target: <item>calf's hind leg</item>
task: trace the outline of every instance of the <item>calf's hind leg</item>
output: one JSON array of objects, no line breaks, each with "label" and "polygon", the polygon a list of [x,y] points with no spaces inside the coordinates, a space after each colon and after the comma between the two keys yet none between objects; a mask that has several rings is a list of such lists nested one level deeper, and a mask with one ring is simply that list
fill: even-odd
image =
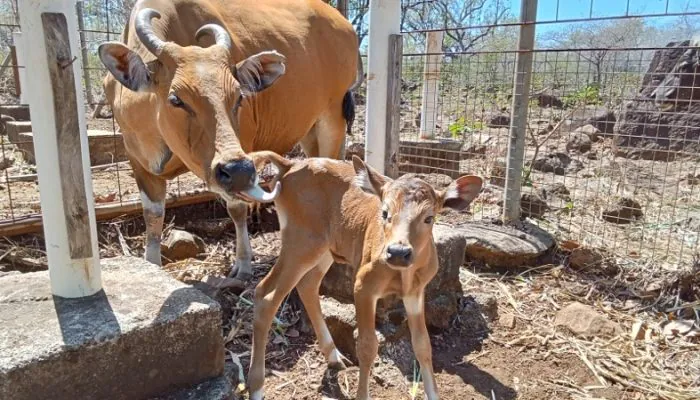
[{"label": "calf's hind leg", "polygon": [[[251,400],[263,400],[263,389],[265,370],[265,350],[272,321],[283,300],[291,291],[308,271],[316,267],[323,255],[327,250],[323,243],[313,242],[296,247],[283,247],[280,252],[280,256],[271,270],[256,287],[255,292],[252,353],[249,371],[249,387]],[[282,243],[291,242],[292,237],[283,233]],[[306,233],[295,232],[294,236],[298,235],[303,237]]]},{"label": "calf's hind leg", "polygon": [[329,368],[340,370],[345,369],[344,356],[340,353],[335,345],[322,313],[319,295],[319,290],[321,282],[323,278],[332,264],[333,259],[330,253],[326,253],[319,262],[316,267],[307,272],[299,282],[296,287],[305,309],[313,327],[319,343],[319,347],[327,360]]}]

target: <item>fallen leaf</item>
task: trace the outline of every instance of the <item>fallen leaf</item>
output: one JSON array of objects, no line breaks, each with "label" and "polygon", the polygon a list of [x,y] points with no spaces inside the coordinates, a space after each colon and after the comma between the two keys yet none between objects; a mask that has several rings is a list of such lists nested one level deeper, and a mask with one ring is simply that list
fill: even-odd
[{"label": "fallen leaf", "polygon": [[632,328],[631,335],[632,340],[640,340],[644,339],[646,332],[646,326],[644,322],[642,321],[637,321],[633,324]]},{"label": "fallen leaf", "polygon": [[95,202],[98,203],[107,203],[115,201],[117,195],[116,191],[106,195],[96,195],[95,198]]},{"label": "fallen leaf", "polygon": [[566,240],[560,243],[560,247],[564,250],[570,251],[580,247],[580,245],[578,242],[571,240]]},{"label": "fallen leaf", "polygon": [[669,321],[663,328],[663,332],[666,337],[683,336],[689,333],[693,330],[694,321],[690,320],[677,320],[673,321]]}]

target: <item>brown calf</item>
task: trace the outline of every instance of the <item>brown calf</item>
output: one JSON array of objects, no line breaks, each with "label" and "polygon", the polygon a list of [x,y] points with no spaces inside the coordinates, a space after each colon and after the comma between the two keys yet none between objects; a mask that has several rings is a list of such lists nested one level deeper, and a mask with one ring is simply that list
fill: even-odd
[{"label": "brown calf", "polygon": [[319,285],[333,261],[354,266],[356,274],[354,292],[359,336],[356,348],[361,371],[357,399],[369,399],[369,381],[370,367],[377,355],[378,345],[374,325],[377,299],[393,294],[402,298],[407,313],[413,348],[420,365],[427,399],[438,399],[432,367],[432,353],[424,316],[424,289],[438,270],[438,257],[432,234],[435,215],[444,207],[460,210],[468,206],[481,190],[482,178],[475,176],[463,176],[456,180],[444,191],[437,191],[425,182],[415,177],[404,176],[395,180],[381,175],[355,156],[352,163],[322,158],[314,158],[292,162],[270,152],[258,152],[251,155],[258,166],[269,160],[281,170],[275,179],[281,181],[281,191],[275,202],[281,228],[282,246],[278,260],[269,273],[256,287],[252,358],[249,373],[251,400],[262,400],[265,365],[265,350],[271,322],[285,296],[296,287],[311,321],[321,349],[331,368],[341,368],[345,366],[326,325],[320,308]]}]

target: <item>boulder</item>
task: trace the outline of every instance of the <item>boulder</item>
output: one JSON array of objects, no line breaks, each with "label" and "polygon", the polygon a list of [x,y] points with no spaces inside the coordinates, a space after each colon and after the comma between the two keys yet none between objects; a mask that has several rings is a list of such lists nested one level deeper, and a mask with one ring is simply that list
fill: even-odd
[{"label": "boulder", "polygon": [[606,134],[614,134],[614,127],[617,120],[614,112],[609,110],[605,108],[599,108],[594,111],[594,115],[589,118],[585,121],[586,124],[595,128],[601,133]]},{"label": "boulder", "polygon": [[481,262],[493,267],[515,267],[531,265],[535,264],[539,258],[543,256],[554,247],[555,242],[553,237],[547,232],[533,224],[526,222],[520,222],[510,225],[501,225],[485,222],[477,222],[458,225],[452,229],[458,232],[466,238],[466,255],[468,260]]},{"label": "boulder", "polygon": [[573,159],[564,153],[557,152],[555,153],[551,153],[535,160],[532,163],[532,168],[538,171],[548,173],[553,173],[557,175],[564,175],[578,172],[583,169],[583,165],[580,161]]},{"label": "boulder", "polygon": [[[670,161],[682,153],[688,155],[697,154],[700,150],[700,66],[692,62],[684,62],[698,57],[698,49],[687,49],[691,42],[687,40],[682,42],[671,42],[664,49],[656,51],[645,75],[638,96],[625,104],[614,128],[616,155],[623,157]],[[668,86],[659,88],[664,81]]]},{"label": "boulder", "polygon": [[602,214],[602,218],[606,221],[618,224],[627,224],[633,222],[638,219],[643,217],[642,207],[636,200],[623,197],[618,200],[617,203],[610,208],[606,209]]},{"label": "boulder", "polygon": [[161,243],[161,251],[164,257],[172,261],[177,261],[189,258],[194,258],[205,251],[205,243],[201,238],[186,231],[174,229],[170,231],[169,236]]},{"label": "boulder", "polygon": [[502,113],[498,114],[492,116],[488,122],[487,126],[491,128],[508,128],[511,122],[511,118],[509,114]]},{"label": "boulder", "polygon": [[538,218],[536,219],[542,218],[549,208],[547,204],[535,191],[531,190],[525,190],[521,197],[521,215],[524,217]]},{"label": "boulder", "polygon": [[566,144],[566,148],[567,152],[576,152],[581,154],[586,153],[591,150],[592,146],[592,142],[589,136],[583,133],[579,132],[573,132],[570,136],[570,138]]},{"label": "boulder", "polygon": [[580,127],[573,132],[578,133],[584,134],[593,142],[595,142],[599,140],[599,136],[601,132],[599,129],[592,125],[588,124]]},{"label": "boulder", "polygon": [[587,338],[603,338],[610,337],[623,333],[622,328],[616,323],[607,319],[606,317],[600,314],[591,307],[577,302],[573,302],[560,310],[556,313],[554,324],[556,326],[564,327],[576,335]]}]

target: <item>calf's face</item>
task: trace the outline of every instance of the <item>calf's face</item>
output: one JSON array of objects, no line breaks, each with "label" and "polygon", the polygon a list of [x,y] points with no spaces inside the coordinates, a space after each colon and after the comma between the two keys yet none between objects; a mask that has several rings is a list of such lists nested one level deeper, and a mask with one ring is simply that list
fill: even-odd
[{"label": "calf's face", "polygon": [[356,174],[356,184],[364,191],[380,198],[381,202],[380,220],[384,235],[382,258],[390,267],[400,269],[411,267],[427,247],[432,244],[432,229],[436,214],[446,207],[462,211],[477,197],[482,188],[483,180],[479,176],[465,175],[455,180],[443,191],[436,190],[426,182],[414,176],[405,175],[395,180],[382,175],[355,156],[352,161]]}]

